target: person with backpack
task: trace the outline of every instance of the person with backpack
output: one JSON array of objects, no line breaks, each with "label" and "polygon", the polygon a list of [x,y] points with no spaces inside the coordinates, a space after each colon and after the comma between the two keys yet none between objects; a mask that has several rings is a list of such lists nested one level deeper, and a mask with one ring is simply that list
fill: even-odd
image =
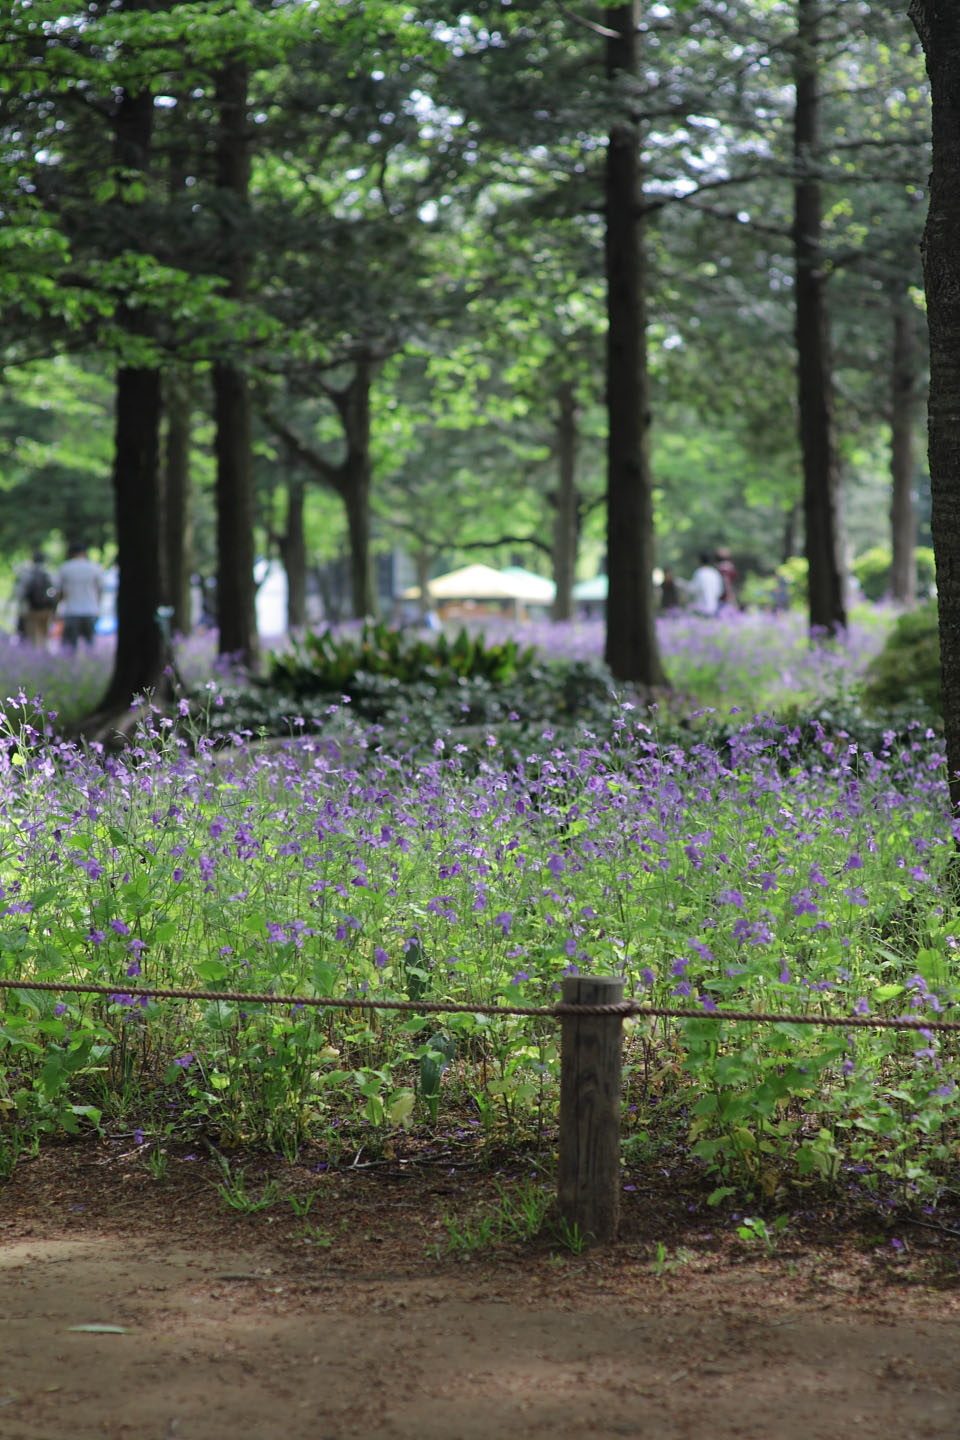
[{"label": "person with backpack", "polygon": [[75,543],[68,546],[67,557],[60,569],[57,583],[61,602],[63,624],[62,643],[65,649],[75,650],[80,639],[92,647],[103,593],[104,579],[101,567],[87,557],[85,545]]},{"label": "person with backpack", "polygon": [[17,581],[16,596],[18,607],[18,632],[27,643],[40,647],[46,646],[58,599],[58,591],[55,581],[46,567],[42,549],[33,553],[32,562],[21,571]]}]

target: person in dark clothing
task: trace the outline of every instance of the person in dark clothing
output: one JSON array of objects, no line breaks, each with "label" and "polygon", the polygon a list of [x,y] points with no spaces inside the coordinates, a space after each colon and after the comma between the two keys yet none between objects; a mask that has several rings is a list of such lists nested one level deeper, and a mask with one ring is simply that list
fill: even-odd
[{"label": "person in dark clothing", "polygon": [[739,579],[737,568],[732,559],[730,551],[725,547],[718,547],[716,553],[716,567],[724,581],[724,590],[721,600],[722,604],[734,606],[738,605],[737,587]]},{"label": "person in dark clothing", "polygon": [[677,582],[670,569],[664,569],[661,585],[660,608],[663,613],[679,609],[681,602],[680,592]]}]

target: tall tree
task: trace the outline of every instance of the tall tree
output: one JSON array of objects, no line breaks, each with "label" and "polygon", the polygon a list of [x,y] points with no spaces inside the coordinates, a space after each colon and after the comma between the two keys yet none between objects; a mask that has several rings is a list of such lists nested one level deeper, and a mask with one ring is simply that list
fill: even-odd
[{"label": "tall tree", "polygon": [[798,412],[803,471],[810,627],[835,635],[846,627],[839,472],[834,433],[833,383],[826,286],[827,279],[822,248],[822,190],[821,181],[819,67],[820,0],[797,0],[795,79],[794,161],[796,166],[794,223]]},{"label": "tall tree", "polygon": [[[156,690],[163,682],[166,654],[156,612],[162,599],[160,560],[161,515],[159,457],[159,434],[161,411],[161,372],[156,362],[121,366],[117,374],[115,448],[113,473],[118,571],[116,644],[113,671],[100,707],[103,712],[128,709],[131,696]],[[150,168],[153,124],[153,96],[149,86],[122,92],[113,119],[116,170],[128,194],[135,181],[142,183]],[[126,328],[149,339],[149,318],[132,307],[120,311]],[[137,217],[127,214],[127,205],[121,200],[119,234],[123,236],[138,230]],[[131,11],[141,8],[139,0],[128,0]]]},{"label": "tall tree", "polygon": [[647,285],[642,184],[640,178],[641,146],[640,121],[631,95],[638,68],[639,3],[630,3],[606,10],[608,79],[619,89],[622,108],[609,133],[605,179],[608,330],[606,371],[609,423],[607,499],[607,559],[609,580],[605,658],[615,678],[651,687],[666,682],[657,644],[652,572],[654,564],[652,483],[649,446],[650,402],[647,362]]},{"label": "tall tree", "polygon": [[[231,359],[220,358],[213,367],[214,413],[216,427],[218,572],[217,607],[220,653],[239,656],[247,665],[255,665],[258,651],[254,575],[254,504],[250,391],[242,365]],[[250,271],[247,235],[250,175],[250,125],[247,112],[247,65],[238,57],[229,58],[218,76],[216,91],[219,115],[216,161],[217,196],[228,298],[239,301],[246,298]]]},{"label": "tall tree", "polygon": [[929,449],[932,504],[931,526],[936,564],[946,749],[951,803],[955,816],[960,817],[960,412],[957,401],[960,394],[960,9],[949,0],[911,0],[909,12],[923,45],[931,88],[932,112],[932,160],[929,207],[923,242],[923,260],[930,340]]},{"label": "tall tree", "polygon": [[913,490],[915,481],[915,444],[918,404],[920,398],[917,332],[918,321],[914,304],[903,284],[888,287],[892,322],[890,387],[891,469],[891,510],[892,559],[890,585],[893,598],[905,605],[912,605],[916,598],[916,520]]},{"label": "tall tree", "polygon": [[192,399],[188,375],[170,366],[164,377],[164,408],[166,423],[163,451],[162,476],[162,586],[165,603],[172,608],[171,628],[174,634],[189,634],[192,625],[191,588],[193,521],[190,469],[192,426]]}]

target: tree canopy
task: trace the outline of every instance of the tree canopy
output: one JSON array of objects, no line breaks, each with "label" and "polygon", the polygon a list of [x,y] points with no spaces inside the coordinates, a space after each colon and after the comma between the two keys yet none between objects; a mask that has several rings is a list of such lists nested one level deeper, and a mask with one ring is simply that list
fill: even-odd
[{"label": "tree canopy", "polygon": [[[793,552],[809,554],[812,622],[843,624],[845,571],[853,553],[887,543],[898,593],[910,599],[917,498],[926,490],[916,433],[926,378],[919,245],[929,144],[929,97],[920,44],[906,14],[877,0],[828,7],[817,0],[679,0],[579,8],[493,0],[456,13],[435,5],[130,0],[69,11],[49,0],[11,0],[0,28],[0,247],[0,546],[12,554],[56,534],[117,544],[130,585],[122,618],[141,649],[156,607],[216,543],[226,648],[252,651],[252,559],[274,546],[283,554],[301,619],[306,568],[339,551],[349,557],[353,612],[374,610],[373,556],[385,547],[406,549],[421,573],[486,550],[556,575],[559,615],[569,614],[571,582],[607,561],[612,598],[608,658],[619,677],[654,685],[662,678],[652,633],[654,564],[686,570],[703,547],[731,545],[741,568],[767,574]],[[137,512],[150,497],[163,558],[151,567],[131,541]],[[114,690],[149,679],[124,671]]]}]

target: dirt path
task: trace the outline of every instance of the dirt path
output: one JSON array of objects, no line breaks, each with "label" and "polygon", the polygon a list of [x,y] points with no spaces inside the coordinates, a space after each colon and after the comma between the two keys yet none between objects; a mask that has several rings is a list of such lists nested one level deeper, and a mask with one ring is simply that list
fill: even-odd
[{"label": "dirt path", "polygon": [[[408,1192],[380,1181],[332,1179],[310,1214],[310,1233],[271,1215],[236,1216],[211,1203],[210,1176],[167,1190],[136,1175],[44,1158],[19,1170],[0,1194],[0,1432],[5,1440],[247,1440],[335,1440],[352,1435],[387,1440],[486,1440],[526,1437],[648,1436],[817,1440],[817,1436],[956,1437],[960,1434],[960,1291],[906,1283],[855,1250],[760,1259],[712,1249],[672,1249],[658,1259],[640,1245],[586,1258],[523,1247],[468,1262],[430,1258],[423,1235],[435,1222],[428,1193],[416,1196],[417,1224]],[[123,1327],[111,1332],[73,1328],[98,1325]]]}]

